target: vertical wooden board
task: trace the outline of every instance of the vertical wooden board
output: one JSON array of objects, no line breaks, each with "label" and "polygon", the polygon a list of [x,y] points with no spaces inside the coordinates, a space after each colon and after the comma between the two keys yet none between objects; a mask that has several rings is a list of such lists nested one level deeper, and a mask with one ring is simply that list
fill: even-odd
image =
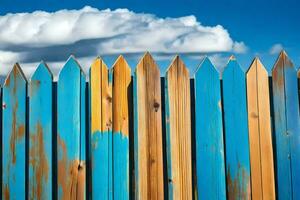
[{"label": "vertical wooden board", "polygon": [[290,140],[288,134],[286,125],[287,125],[286,113],[285,98],[286,98],[285,93],[284,63],[285,55],[283,51],[279,56],[273,68],[272,73],[273,97],[275,130],[274,131],[275,142],[276,152],[276,173],[277,195],[279,199],[292,199],[292,179],[291,174],[290,151]]},{"label": "vertical wooden board", "polygon": [[27,82],[25,77],[21,69],[17,63],[5,81],[3,88],[3,125],[2,146],[3,150],[2,155],[2,192],[2,199],[25,199],[25,175],[26,149],[26,138],[25,134],[26,128],[26,106],[27,86]]},{"label": "vertical wooden board", "polygon": [[41,63],[38,67],[31,79],[29,86],[29,99],[30,97],[29,106],[29,192],[28,190],[29,199],[52,199],[52,142],[53,138],[52,135],[52,75],[45,63]]},{"label": "vertical wooden board", "polygon": [[81,71],[80,76],[80,127],[80,161],[78,169],[78,173],[77,192],[77,199],[85,199],[86,197],[87,182],[86,179],[86,128],[86,121],[87,117],[86,112],[86,94],[87,96],[86,87],[86,76],[83,71]]},{"label": "vertical wooden board", "polygon": [[136,156],[135,160],[136,164],[135,166],[136,174],[136,184],[135,188],[136,192],[136,199],[164,199],[163,176],[162,140],[161,102],[161,96],[160,73],[158,67],[150,54],[146,53],[136,68],[135,77],[135,106],[136,117],[135,118],[135,146]]},{"label": "vertical wooden board", "polygon": [[251,173],[251,179],[252,199],[275,199],[275,192],[273,152],[271,132],[270,105],[268,73],[257,57],[251,65],[247,73],[247,94],[248,112],[249,134],[250,153]]},{"label": "vertical wooden board", "polygon": [[113,120],[113,180],[113,194],[114,199],[129,199],[129,139],[129,96],[130,92],[129,89],[131,81],[131,70],[123,56],[120,56],[117,60],[113,67],[113,86],[112,90],[113,98],[112,100],[113,104],[113,114],[112,112]]},{"label": "vertical wooden board", "polygon": [[298,86],[297,73],[295,69],[293,64],[285,52],[283,52],[284,68],[284,80],[285,92],[286,120],[287,132],[290,142],[290,156],[291,168],[292,190],[292,199],[300,199],[300,193],[299,189],[300,185],[300,120],[298,92]]},{"label": "vertical wooden board", "polygon": [[167,131],[167,140],[168,138],[167,146],[168,151],[167,153],[170,169],[168,169],[168,180],[170,189],[169,192],[169,199],[192,199],[192,181],[191,138],[191,117],[190,94],[190,79],[188,70],[180,58],[177,56],[173,61],[166,74],[166,83],[165,92],[166,96],[165,101],[167,109],[166,121]]},{"label": "vertical wooden board", "polygon": [[225,136],[226,150],[226,161],[227,193],[229,199],[251,199],[250,169],[249,146],[248,134],[248,130],[246,86],[246,79],[245,74],[235,59],[232,57],[226,67],[223,74],[223,91],[224,113]]},{"label": "vertical wooden board", "polygon": [[226,199],[226,184],[225,167],[224,148],[223,133],[222,110],[220,77],[219,73],[212,64],[208,58],[205,58],[195,75],[195,105],[196,113],[195,111],[196,125],[196,155],[197,187],[197,191],[199,199]]},{"label": "vertical wooden board", "polygon": [[81,120],[82,116],[81,114],[83,105],[82,100],[83,91],[81,91],[82,85],[81,69],[74,57],[70,57],[60,73],[57,88],[57,124],[58,128],[57,133],[57,148],[58,178],[57,176],[58,184],[58,199],[75,199],[81,196],[82,187],[85,183],[82,185],[81,178],[80,153],[81,136],[82,126]]},{"label": "vertical wooden board", "polygon": [[112,93],[111,84],[109,76],[109,70],[101,58],[97,58],[92,65],[90,71],[90,103],[91,111],[90,109],[91,119],[91,145],[92,189],[92,199],[113,199],[112,170]]}]

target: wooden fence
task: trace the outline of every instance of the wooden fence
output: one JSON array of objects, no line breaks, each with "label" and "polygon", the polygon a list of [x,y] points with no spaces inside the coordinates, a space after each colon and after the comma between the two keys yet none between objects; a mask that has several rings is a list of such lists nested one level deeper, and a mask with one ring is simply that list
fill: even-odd
[{"label": "wooden fence", "polygon": [[76,60],[71,56],[59,74],[58,81],[54,82],[51,72],[45,63],[40,64],[31,79],[27,81],[18,64],[15,65],[1,89],[1,163],[2,199],[166,199],[300,199],[300,140],[299,91],[297,72],[285,52],[281,52],[270,77],[261,62],[256,57],[246,73],[241,69],[237,61],[231,57],[222,75],[215,68],[208,58],[204,59],[192,79],[184,63],[176,56],[163,79],[158,67],[150,54],[146,53],[139,63],[133,76],[130,67],[121,55],[110,70],[100,57],[91,65],[88,83],[85,75]]}]

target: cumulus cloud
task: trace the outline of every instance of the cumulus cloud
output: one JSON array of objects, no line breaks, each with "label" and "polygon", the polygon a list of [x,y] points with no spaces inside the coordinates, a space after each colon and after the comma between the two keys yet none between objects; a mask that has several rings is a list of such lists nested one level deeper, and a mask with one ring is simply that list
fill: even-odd
[{"label": "cumulus cloud", "polygon": [[[165,54],[184,53],[184,54],[195,53],[215,53],[226,52],[245,53],[247,49],[246,45],[242,42],[233,40],[227,30],[222,25],[210,26],[206,26],[202,24],[193,15],[176,18],[160,18],[154,15],[142,13],[136,13],[125,9],[109,10],[111,9],[101,10],[87,6],[78,10],[62,10],[55,12],[36,11],[32,13],[24,13],[8,14],[4,16],[0,16],[0,66],[6,66],[16,61],[27,63],[35,63],[42,59],[52,62],[62,62],[68,55],[72,53],[81,58],[85,58],[94,57],[98,55],[125,54],[131,54],[140,53],[146,51]],[[0,73],[7,73],[4,69]]]},{"label": "cumulus cloud", "polygon": [[274,55],[279,54],[283,49],[284,48],[282,44],[275,44],[270,48],[269,53],[269,54]]}]

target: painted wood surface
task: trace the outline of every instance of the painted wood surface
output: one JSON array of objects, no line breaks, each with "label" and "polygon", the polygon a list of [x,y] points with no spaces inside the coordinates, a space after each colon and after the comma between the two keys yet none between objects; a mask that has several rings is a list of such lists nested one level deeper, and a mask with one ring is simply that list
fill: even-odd
[{"label": "painted wood surface", "polygon": [[225,166],[224,149],[223,132],[222,111],[221,90],[220,75],[208,58],[205,58],[200,66],[197,70],[195,76],[195,114],[196,122],[195,120],[196,132],[196,162],[197,184],[197,194],[199,199],[226,199],[226,185]]},{"label": "painted wood surface", "polygon": [[160,72],[155,62],[150,54],[146,53],[137,66],[134,79],[134,86],[135,132],[134,139],[135,137],[135,174],[136,172],[135,187],[136,199],[150,199],[152,200],[164,198],[163,174],[162,141],[162,132],[161,109],[161,95]]},{"label": "painted wood surface", "polygon": [[227,189],[228,199],[251,199],[250,169],[249,147],[248,132],[247,106],[246,85],[246,79],[245,74],[235,59],[232,56],[223,73],[223,94],[225,135],[226,149],[226,167]]},{"label": "painted wood surface", "polygon": [[58,178],[57,176],[58,184],[58,199],[84,199],[85,197],[84,190],[85,192],[85,167],[84,165],[85,161],[80,159],[86,156],[81,155],[82,151],[81,146],[85,141],[81,141],[81,136],[84,132],[84,121],[82,112],[85,107],[84,103],[82,101],[85,96],[85,91],[82,91],[85,85],[85,81],[80,67],[74,57],[70,57],[60,73],[57,88],[57,124],[58,128],[57,133],[57,150]]},{"label": "painted wood surface", "polygon": [[251,173],[251,179],[252,199],[276,199],[275,192],[274,167],[273,155],[272,138],[270,112],[270,107],[269,84],[268,73],[258,58],[256,58],[252,63],[247,73],[247,92],[248,112],[249,134],[250,153]]},{"label": "painted wood surface", "polygon": [[167,142],[168,171],[169,199],[192,199],[192,181],[191,138],[191,117],[190,94],[190,79],[188,70],[180,58],[177,55],[171,64],[166,74],[165,98],[166,112],[166,134]]},{"label": "painted wood surface", "polygon": [[300,193],[299,188],[300,182],[300,147],[299,149],[300,141],[300,136],[299,101],[297,93],[298,89],[297,84],[297,74],[292,62],[290,60],[285,52],[281,52],[272,72],[273,80],[273,94],[274,108],[275,130],[276,152],[276,161],[277,185],[278,199],[300,199]]},{"label": "painted wood surface", "polygon": [[17,63],[10,73],[5,81],[3,88],[3,102],[2,106],[3,110],[3,119],[2,152],[2,199],[25,199],[25,172],[26,152],[25,148],[26,138],[25,134],[26,130],[26,108],[27,86],[27,82],[25,77],[21,69]]},{"label": "painted wood surface", "polygon": [[129,199],[129,193],[130,189],[129,182],[129,110],[130,98],[131,70],[123,56],[120,56],[117,60],[113,67],[113,84],[112,89],[113,99],[112,97],[113,107],[112,113],[113,119],[113,182],[113,196],[115,200]]},{"label": "painted wood surface", "polygon": [[53,139],[52,124],[52,114],[53,110],[52,103],[52,75],[45,63],[41,63],[38,67],[33,75],[29,84],[29,99],[30,97],[29,106],[29,190],[28,188],[29,199],[52,199],[52,176],[53,178],[52,169],[52,143]]},{"label": "painted wood surface", "polygon": [[92,165],[91,163],[92,171],[92,195],[93,199],[113,199],[113,183],[112,160],[112,86],[111,82],[110,73],[106,65],[101,58],[97,58],[92,65],[90,71],[90,85],[91,127],[91,157]]}]

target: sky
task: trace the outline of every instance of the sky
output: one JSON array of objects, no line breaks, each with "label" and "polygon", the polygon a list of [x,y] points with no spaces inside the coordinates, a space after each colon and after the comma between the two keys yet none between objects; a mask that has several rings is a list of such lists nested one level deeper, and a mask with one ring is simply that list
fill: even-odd
[{"label": "sky", "polygon": [[87,0],[83,1],[73,0],[1,0],[0,5],[0,76],[7,75],[15,62],[19,62],[26,75],[29,78],[41,60],[46,61],[56,76],[68,58],[73,53],[86,72],[96,56],[100,56],[104,59],[108,66],[112,66],[119,54],[123,54],[133,70],[145,51],[149,51],[157,61],[163,75],[175,55],[179,54],[189,69],[192,75],[201,62],[204,56],[208,56],[216,67],[221,71],[226,64],[230,55],[235,55],[242,68],[246,70],[250,65],[255,56],[259,57],[269,72],[276,60],[279,52],[284,48],[298,69],[300,65],[300,22],[298,14],[300,3],[295,0],[250,1],[238,0],[207,1],[199,0],[124,0]]}]

